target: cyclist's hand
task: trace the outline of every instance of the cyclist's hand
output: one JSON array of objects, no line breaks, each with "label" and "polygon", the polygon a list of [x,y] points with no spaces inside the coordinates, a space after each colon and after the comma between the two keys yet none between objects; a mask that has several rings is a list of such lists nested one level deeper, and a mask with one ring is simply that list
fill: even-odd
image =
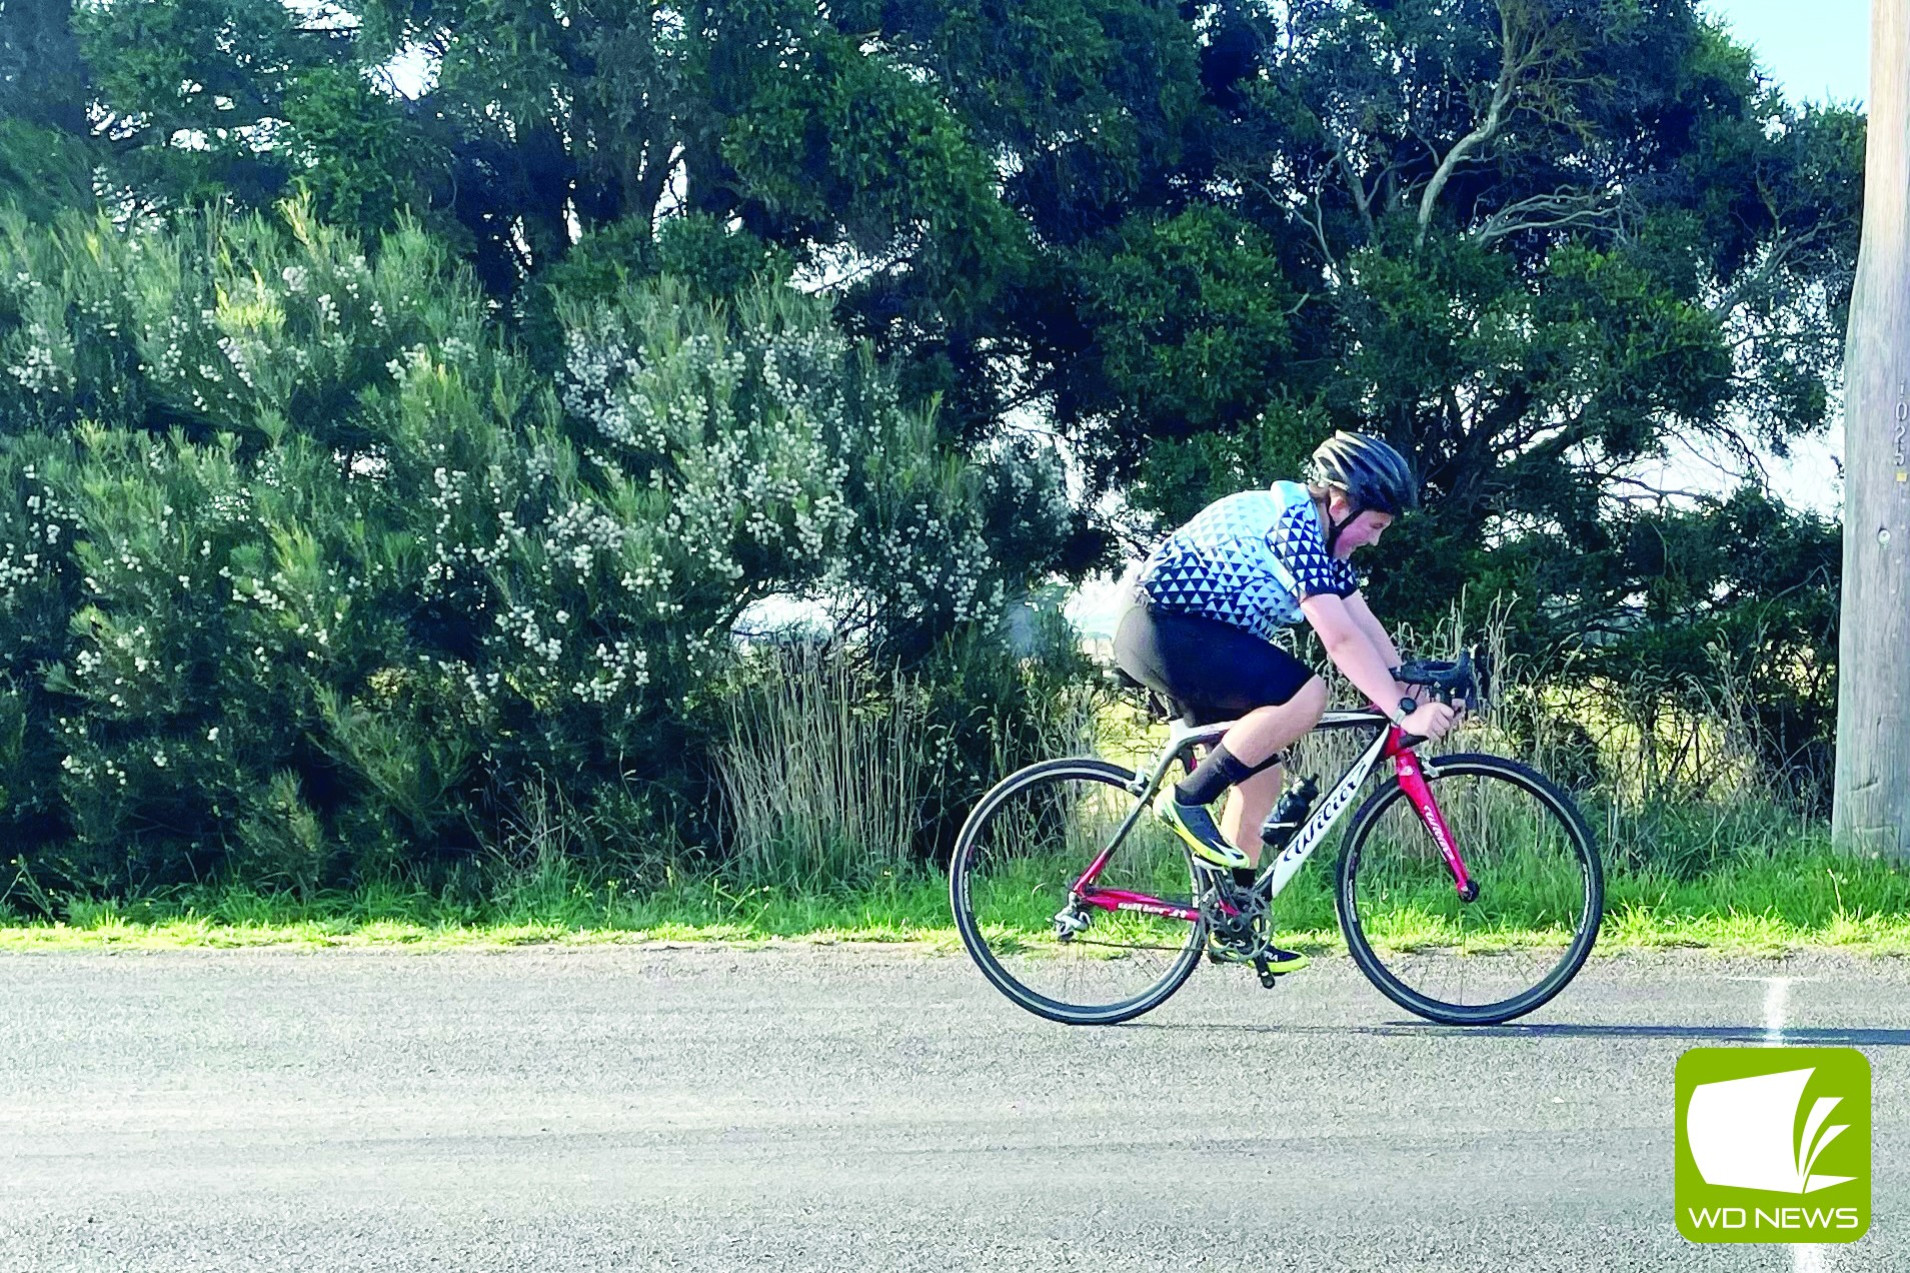
[{"label": "cyclist's hand", "polygon": [[1429,701],[1407,716],[1400,726],[1407,733],[1422,736],[1430,740],[1441,738],[1455,726],[1459,715],[1452,707],[1437,701]]}]

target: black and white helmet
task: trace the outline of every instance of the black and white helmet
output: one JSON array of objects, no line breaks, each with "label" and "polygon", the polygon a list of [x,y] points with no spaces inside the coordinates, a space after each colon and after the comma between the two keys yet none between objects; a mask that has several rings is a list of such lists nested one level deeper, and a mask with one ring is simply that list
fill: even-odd
[{"label": "black and white helmet", "polygon": [[1317,484],[1337,486],[1346,491],[1357,512],[1371,510],[1397,517],[1419,507],[1419,490],[1408,464],[1398,451],[1381,439],[1350,431],[1338,431],[1312,452],[1313,481]]}]

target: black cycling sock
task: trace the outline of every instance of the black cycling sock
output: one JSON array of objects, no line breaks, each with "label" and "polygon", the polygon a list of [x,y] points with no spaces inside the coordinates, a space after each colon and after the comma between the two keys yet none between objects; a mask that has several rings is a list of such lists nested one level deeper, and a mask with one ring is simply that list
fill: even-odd
[{"label": "black cycling sock", "polygon": [[1253,770],[1230,753],[1223,742],[1216,745],[1205,758],[1186,779],[1176,785],[1175,791],[1178,802],[1186,805],[1205,805],[1211,803],[1227,788],[1251,776]]}]

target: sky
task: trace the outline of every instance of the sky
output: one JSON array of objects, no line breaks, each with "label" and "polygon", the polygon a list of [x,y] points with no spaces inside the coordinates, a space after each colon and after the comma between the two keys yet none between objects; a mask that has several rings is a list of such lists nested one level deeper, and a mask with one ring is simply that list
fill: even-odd
[{"label": "sky", "polygon": [[1740,43],[1750,45],[1765,70],[1777,79],[1793,102],[1834,100],[1840,103],[1861,102],[1867,97],[1870,2],[1866,0],[1709,0],[1701,5],[1703,11],[1728,23]]}]

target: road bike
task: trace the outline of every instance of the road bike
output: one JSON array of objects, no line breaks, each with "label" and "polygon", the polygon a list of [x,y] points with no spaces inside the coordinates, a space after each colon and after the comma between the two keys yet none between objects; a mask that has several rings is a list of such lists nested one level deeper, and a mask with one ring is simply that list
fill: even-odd
[{"label": "road bike", "polygon": [[[1333,894],[1337,921],[1356,966],[1394,1003],[1430,1021],[1457,1025],[1497,1024],[1529,1013],[1554,997],[1582,967],[1596,939],[1603,912],[1603,872],[1593,835],[1569,795],[1526,764],[1484,753],[1417,756],[1423,738],[1405,733],[1376,710],[1328,711],[1317,731],[1371,731],[1351,765],[1314,805],[1316,779],[1289,788],[1287,827],[1273,831],[1251,885],[1236,884],[1230,871],[1202,863],[1151,811],[1152,798],[1176,763],[1187,773],[1234,721],[1195,725],[1180,706],[1147,692],[1157,719],[1169,721],[1166,747],[1142,769],[1132,769],[1091,756],[1045,761],[1016,771],[985,794],[965,821],[951,858],[951,901],[960,938],[986,977],[1015,1003],[1038,1015],[1069,1024],[1115,1024],[1158,1007],[1186,982],[1201,960],[1252,965],[1269,988],[1279,980],[1267,963],[1272,902],[1330,833],[1383,760],[1393,769],[1356,809],[1341,841]],[[1480,699],[1472,656],[1452,661],[1414,660],[1397,669],[1399,679],[1476,712]]]}]

